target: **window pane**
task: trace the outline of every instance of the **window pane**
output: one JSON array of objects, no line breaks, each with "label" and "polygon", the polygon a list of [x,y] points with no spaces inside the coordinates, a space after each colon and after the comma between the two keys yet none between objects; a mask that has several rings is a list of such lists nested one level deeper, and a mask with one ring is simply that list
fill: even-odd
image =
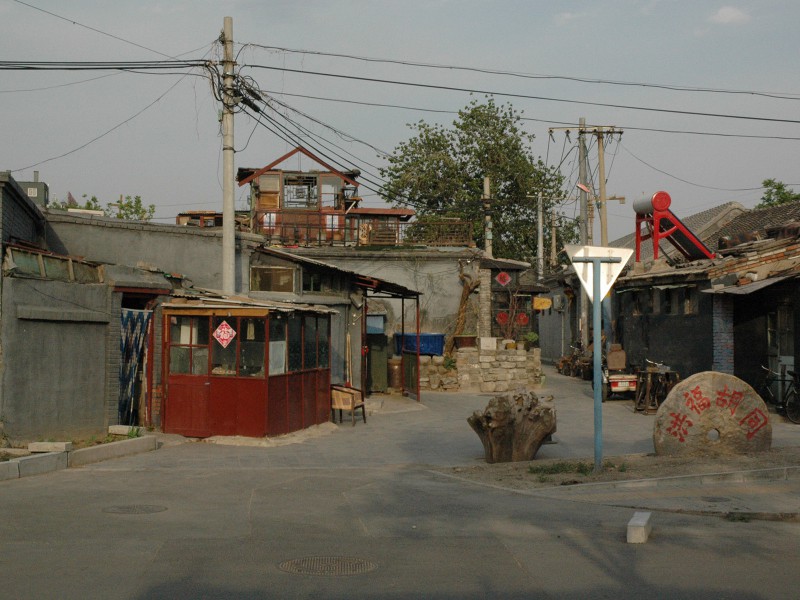
[{"label": "window pane", "polygon": [[304,369],[310,369],[317,368],[317,351],[316,316],[306,316],[304,320],[305,321],[304,340]]},{"label": "window pane", "polygon": [[170,373],[181,374],[189,373],[190,349],[187,347],[172,346],[170,349],[170,358],[169,369]]},{"label": "window pane", "polygon": [[318,346],[319,368],[329,368],[329,317],[318,317]]},{"label": "window pane", "polygon": [[265,318],[242,318],[241,324],[242,337],[239,344],[240,352],[240,376],[259,377],[264,377],[265,339]]},{"label": "window pane", "polygon": [[195,345],[203,345],[207,346],[209,343],[209,317],[193,317],[193,328],[192,343]]},{"label": "window pane", "polygon": [[208,347],[196,347],[192,349],[192,374],[197,375],[208,375]]},{"label": "window pane", "polygon": [[38,276],[42,275],[37,254],[16,249],[11,249],[11,252],[14,263],[19,271],[22,272]]},{"label": "window pane", "polygon": [[43,260],[45,268],[45,274],[47,278],[68,281],[70,280],[68,260],[47,256],[43,256]]},{"label": "window pane", "polygon": [[278,267],[250,266],[251,277],[250,286],[251,290],[256,291],[294,292],[294,269]]},{"label": "window pane", "polygon": [[235,329],[238,324],[236,318],[227,318],[215,317],[212,322],[212,326],[215,331],[227,329],[229,326],[233,331],[234,338],[229,341],[227,346],[223,347],[222,343],[215,338],[212,346],[212,359],[211,357],[212,366],[211,375],[236,375],[236,361],[237,341],[236,337],[240,334]]},{"label": "window pane", "polygon": [[302,322],[300,316],[292,314],[288,320],[288,369],[290,372],[302,370],[303,363],[302,360]]},{"label": "window pane", "polygon": [[286,369],[287,350],[286,345],[286,319],[278,315],[271,315],[269,322],[269,336],[270,340],[269,347],[269,375],[275,375],[285,373]]}]

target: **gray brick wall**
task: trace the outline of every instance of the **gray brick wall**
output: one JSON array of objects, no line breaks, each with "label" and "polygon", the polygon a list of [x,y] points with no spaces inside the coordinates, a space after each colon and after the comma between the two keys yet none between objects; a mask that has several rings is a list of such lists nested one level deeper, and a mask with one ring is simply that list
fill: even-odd
[{"label": "gray brick wall", "polygon": [[712,370],[724,373],[734,374],[734,346],[733,299],[723,294],[716,294],[713,299],[713,308],[712,327],[714,344],[713,345],[713,357]]}]

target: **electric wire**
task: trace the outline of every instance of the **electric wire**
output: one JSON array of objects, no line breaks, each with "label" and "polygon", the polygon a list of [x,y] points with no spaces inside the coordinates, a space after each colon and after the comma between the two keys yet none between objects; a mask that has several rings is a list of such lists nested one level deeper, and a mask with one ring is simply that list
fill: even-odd
[{"label": "electric wire", "polygon": [[411,87],[447,91],[465,92],[469,93],[544,101],[629,110],[682,115],[764,122],[795,124],[800,124],[800,120],[746,115],[740,115],[648,107],[631,105],[549,97],[509,92],[503,92],[415,82],[401,81],[352,75],[305,70],[254,64],[245,67],[324,77]]},{"label": "electric wire", "polygon": [[562,80],[584,83],[662,89],[676,91],[730,94],[760,96],[779,99],[796,100],[800,99],[800,94],[785,92],[772,92],[752,90],[741,90],[690,86],[602,79],[560,75],[537,74],[470,66],[447,65],[404,60],[368,57],[337,53],[297,49],[251,43],[246,43],[242,48],[248,46],[281,52],[341,58],[360,61],[445,70],[474,72],[486,74],[507,76],[519,78],[539,80],[543,79]]},{"label": "electric wire", "polygon": [[[410,106],[326,97],[304,94],[291,93],[283,91],[279,92],[265,90],[266,93],[278,95],[302,98],[329,102],[350,104],[383,108],[406,110],[436,114],[458,114],[458,111]],[[680,130],[640,127],[624,125],[620,128],[632,131],[639,131],[672,134],[754,139],[800,141],[800,136],[789,136],[746,134],[685,130]],[[573,122],[560,121],[552,119],[542,119],[520,116],[520,120],[534,122],[578,128],[580,124]]]}]

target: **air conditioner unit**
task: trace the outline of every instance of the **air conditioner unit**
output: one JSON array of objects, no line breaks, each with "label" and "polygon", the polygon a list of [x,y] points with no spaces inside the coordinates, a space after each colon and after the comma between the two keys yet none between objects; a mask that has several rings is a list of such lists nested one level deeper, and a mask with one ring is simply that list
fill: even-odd
[{"label": "air conditioner unit", "polygon": [[564,296],[559,294],[553,297],[553,308],[558,312],[565,310],[566,300]]}]

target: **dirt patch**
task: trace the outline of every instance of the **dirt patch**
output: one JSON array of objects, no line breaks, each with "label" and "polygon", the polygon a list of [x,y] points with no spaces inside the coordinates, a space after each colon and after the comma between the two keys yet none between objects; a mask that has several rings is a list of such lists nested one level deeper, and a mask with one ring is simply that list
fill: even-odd
[{"label": "dirt patch", "polygon": [[657,478],[775,468],[800,465],[800,447],[783,447],[755,454],[734,456],[726,455],[695,457],[658,456],[654,454],[640,454],[604,457],[602,472],[594,473],[594,457],[579,459],[547,459],[521,462],[492,464],[482,463],[474,466],[446,468],[438,471],[480,483],[515,489],[525,489],[586,483]]}]

